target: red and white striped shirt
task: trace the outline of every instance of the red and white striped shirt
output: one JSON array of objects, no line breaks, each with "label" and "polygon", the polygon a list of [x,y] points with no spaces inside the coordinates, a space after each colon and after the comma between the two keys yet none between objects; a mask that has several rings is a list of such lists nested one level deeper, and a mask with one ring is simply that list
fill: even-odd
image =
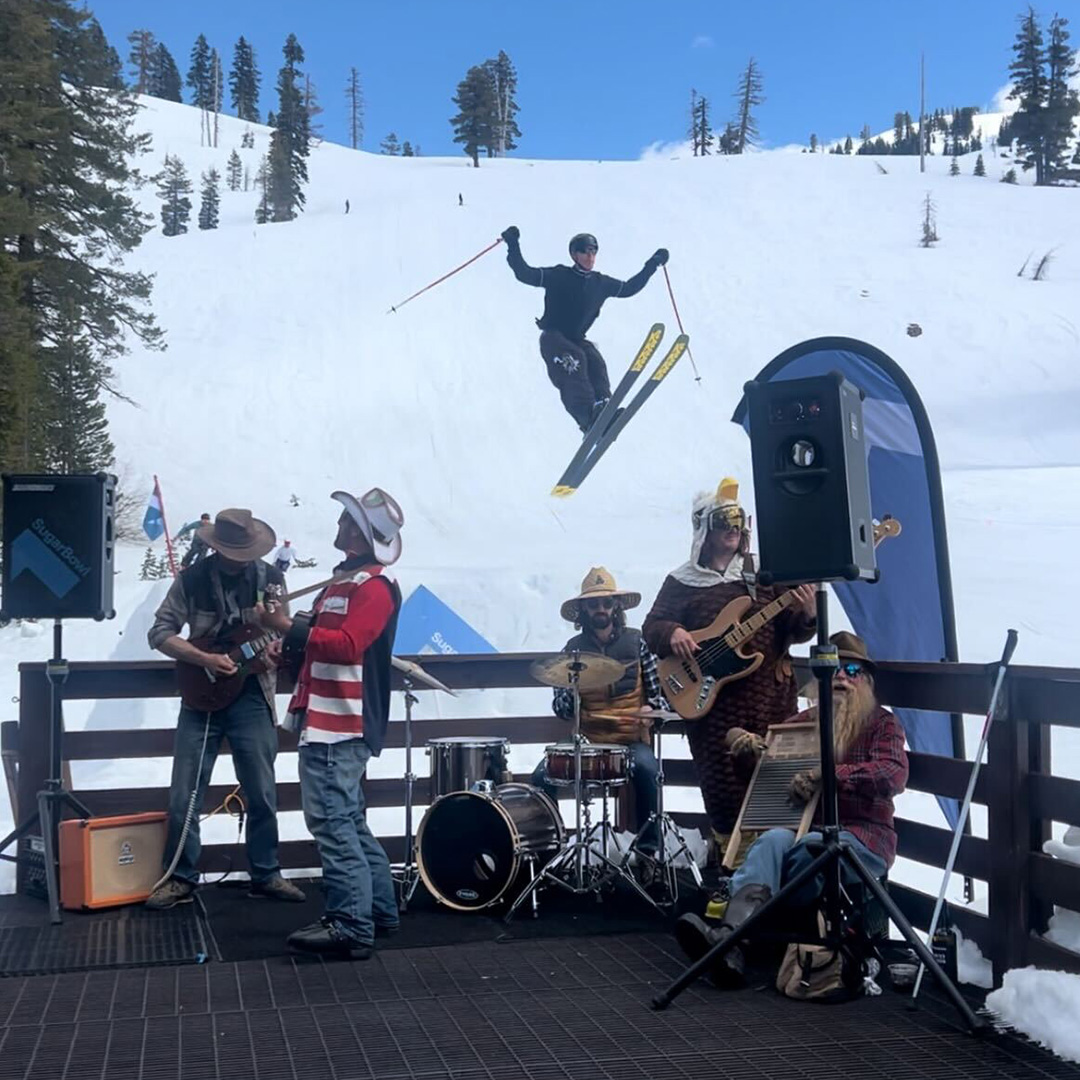
[{"label": "red and white striped shirt", "polygon": [[363,567],[358,579],[329,586],[314,605],[315,619],[306,643],[304,660],[289,707],[290,713],[306,710],[300,741],[331,743],[363,737],[363,662],[365,652],[380,636],[395,611],[389,576],[380,564]]}]

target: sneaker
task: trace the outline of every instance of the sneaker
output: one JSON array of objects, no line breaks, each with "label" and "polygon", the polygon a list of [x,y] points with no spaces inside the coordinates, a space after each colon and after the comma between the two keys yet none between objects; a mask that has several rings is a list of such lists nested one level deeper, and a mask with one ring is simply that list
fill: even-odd
[{"label": "sneaker", "polygon": [[253,882],[248,893],[249,897],[264,897],[284,902],[303,903],[306,899],[305,893],[278,873],[261,882]]},{"label": "sneaker", "polygon": [[374,949],[373,943],[360,941],[345,934],[336,924],[325,919],[295,931],[287,939],[288,947],[293,951],[330,956],[357,961],[367,960],[372,956]]},{"label": "sneaker", "polygon": [[179,904],[192,902],[196,887],[193,883],[174,878],[170,878],[155,889],[145,902],[146,907],[153,910],[167,910]]}]

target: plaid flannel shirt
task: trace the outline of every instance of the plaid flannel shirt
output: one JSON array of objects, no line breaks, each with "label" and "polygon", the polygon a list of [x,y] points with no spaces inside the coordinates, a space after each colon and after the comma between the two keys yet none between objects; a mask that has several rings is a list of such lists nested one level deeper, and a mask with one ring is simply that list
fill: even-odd
[{"label": "plaid flannel shirt", "polygon": [[[897,838],[893,823],[894,815],[893,798],[905,789],[909,771],[903,727],[892,713],[879,705],[863,732],[836,769],[838,789],[838,817],[841,828],[850,832],[891,867],[896,857]],[[820,825],[820,810],[815,820]],[[795,719],[805,719],[804,713]]]},{"label": "plaid flannel shirt", "polygon": [[[639,650],[639,656],[645,703],[658,710],[669,711],[670,707],[661,690],[657,669],[657,661],[642,637]],[[573,692],[567,688],[555,688],[553,695],[553,713],[563,720],[574,720]]]}]

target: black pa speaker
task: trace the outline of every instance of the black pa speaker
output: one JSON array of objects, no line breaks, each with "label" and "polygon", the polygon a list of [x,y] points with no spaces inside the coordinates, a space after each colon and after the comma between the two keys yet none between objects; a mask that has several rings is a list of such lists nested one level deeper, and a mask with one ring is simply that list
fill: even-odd
[{"label": "black pa speaker", "polygon": [[3,475],[2,578],[0,582],[0,618],[68,619],[85,617],[100,620],[113,617],[115,476],[102,473],[91,475]]},{"label": "black pa speaker", "polygon": [[789,381],[746,383],[761,569],[758,576],[763,584],[848,580],[877,581],[862,404],[863,392],[837,372]]}]

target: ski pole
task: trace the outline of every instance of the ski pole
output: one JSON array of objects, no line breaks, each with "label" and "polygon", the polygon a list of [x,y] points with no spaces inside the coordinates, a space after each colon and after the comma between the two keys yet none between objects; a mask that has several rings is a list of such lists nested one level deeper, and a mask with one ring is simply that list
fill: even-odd
[{"label": "ski pole", "polygon": [[[948,885],[963,834],[983,756],[987,746],[990,728],[994,718],[999,693],[1009,664],[1017,643],[1018,635],[1016,629],[1008,629],[1006,642],[999,665],[981,737],[953,838],[943,878],[928,931],[927,943],[932,941],[944,903]],[[921,963],[912,994],[912,1003],[917,998],[925,968]]]},{"label": "ski pole", "polygon": [[399,308],[451,277],[471,264],[503,242],[501,237],[460,265],[419,290],[404,300],[390,308],[387,314],[396,312]]},{"label": "ski pole", "polygon": [[[685,335],[685,332],[674,296],[669,276],[665,264],[662,268],[678,326],[681,334]],[[686,351],[694,371],[695,377],[695,381],[700,384],[701,378],[688,345],[687,343]]]}]

